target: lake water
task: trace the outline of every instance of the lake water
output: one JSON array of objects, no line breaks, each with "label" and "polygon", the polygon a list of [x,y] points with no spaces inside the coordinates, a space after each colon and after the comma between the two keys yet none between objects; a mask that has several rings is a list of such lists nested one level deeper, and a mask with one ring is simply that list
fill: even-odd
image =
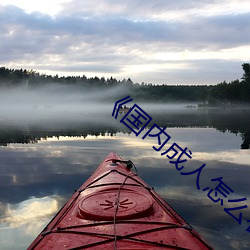
[{"label": "lake water", "polygon": [[[156,108],[149,105],[140,106],[153,117],[153,122],[162,127],[167,127],[166,131],[172,137],[164,147],[168,148],[175,142],[183,148],[188,147],[192,152],[192,158],[182,165],[186,167],[182,171],[178,171],[168,158],[151,147],[157,144],[157,138],[141,138],[149,128],[136,137],[126,126],[119,122],[121,115],[116,121],[111,115],[113,108],[110,104],[110,110],[105,113],[92,112],[83,114],[65,111],[60,118],[51,113],[28,118],[16,117],[5,117],[0,120],[0,238],[1,249],[25,249],[79,186],[87,179],[100,163],[111,151],[115,151],[123,158],[132,160],[136,166],[141,177],[151,186],[189,223],[216,249],[250,249],[250,232],[246,231],[250,224],[250,191],[249,183],[250,175],[250,152],[249,148],[250,134],[250,110],[208,110],[188,109],[183,106],[165,106]],[[234,191],[225,198],[219,194],[217,198],[223,198],[224,205],[212,201],[207,195],[208,191],[202,191],[205,187],[215,188],[220,182],[210,180],[219,177],[223,177],[223,181]],[[196,188],[196,174],[185,176],[179,172],[189,172],[199,168],[204,162],[206,165],[201,172],[199,182],[201,189]],[[222,209],[226,207],[232,208],[247,205],[249,207],[231,212],[237,219],[242,211],[242,220],[241,224]],[[229,202],[228,200],[246,198],[247,200],[239,202]],[[43,113],[38,107],[33,107],[37,113]]]}]

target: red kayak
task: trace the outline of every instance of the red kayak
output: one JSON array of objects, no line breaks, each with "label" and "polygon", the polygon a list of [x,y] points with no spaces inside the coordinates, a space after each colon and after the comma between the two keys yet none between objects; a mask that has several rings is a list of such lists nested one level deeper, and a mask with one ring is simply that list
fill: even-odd
[{"label": "red kayak", "polygon": [[131,169],[135,166],[131,161],[125,161],[115,153],[110,153],[93,174],[76,192],[32,243],[28,249],[104,249],[121,249],[125,250],[140,249],[190,249],[194,250],[203,249],[212,249],[190,225],[179,215],[149,186]]}]

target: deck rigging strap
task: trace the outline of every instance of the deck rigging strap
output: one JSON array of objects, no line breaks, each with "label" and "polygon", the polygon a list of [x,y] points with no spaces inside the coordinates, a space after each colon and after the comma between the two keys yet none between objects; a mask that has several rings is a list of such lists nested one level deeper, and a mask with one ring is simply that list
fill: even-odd
[{"label": "deck rigging strap", "polygon": [[138,175],[138,171],[134,164],[131,160],[125,161],[119,160],[115,160],[112,162],[118,162],[125,163],[127,168],[131,169],[133,167],[135,168],[136,172],[135,174],[133,171],[130,172],[126,175],[124,180],[119,187],[117,194],[116,205],[114,215],[114,221],[113,219],[114,225],[114,249],[117,250],[117,239],[116,224],[118,209],[119,209],[120,197],[121,190],[125,184],[128,178],[134,176],[134,175]]}]

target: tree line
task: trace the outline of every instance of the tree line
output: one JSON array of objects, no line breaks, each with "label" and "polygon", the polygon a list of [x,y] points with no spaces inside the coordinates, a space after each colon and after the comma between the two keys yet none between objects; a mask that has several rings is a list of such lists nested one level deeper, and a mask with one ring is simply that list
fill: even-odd
[{"label": "tree line", "polygon": [[225,102],[238,103],[250,103],[250,65],[249,63],[245,63],[241,65],[244,72],[242,77],[241,80],[236,80],[232,81],[229,83],[225,82],[225,81],[221,83],[216,85],[213,87],[209,96],[209,103],[214,104],[219,104],[222,102],[227,103]]},{"label": "tree line", "polygon": [[60,77],[57,75],[54,76],[45,74],[41,74],[33,70],[19,69],[11,69],[3,67],[0,67],[0,87],[12,87],[35,88],[52,84],[63,84],[69,86],[80,88],[84,91],[88,91],[92,89],[108,89],[116,87],[122,87],[122,91],[114,97],[114,101],[118,97],[122,97],[126,94],[133,96],[136,100],[144,100],[156,102],[169,102],[182,101],[199,102],[205,105],[214,106],[237,103],[250,103],[250,64],[247,63],[242,64],[243,74],[242,78],[228,82],[224,81],[215,85],[170,85],[166,84],[160,85],[154,85],[151,83],[134,83],[130,78],[121,80],[112,77],[108,78],[91,77],[89,78],[84,75],[80,76],[64,76]]}]

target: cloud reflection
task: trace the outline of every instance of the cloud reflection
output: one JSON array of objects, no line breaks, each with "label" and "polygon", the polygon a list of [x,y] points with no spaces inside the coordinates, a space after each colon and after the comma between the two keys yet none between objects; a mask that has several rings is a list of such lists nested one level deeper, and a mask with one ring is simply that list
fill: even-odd
[{"label": "cloud reflection", "polygon": [[22,226],[26,224],[25,230],[26,234],[34,234],[33,226],[37,226],[37,222],[41,221],[44,217],[45,218],[49,217],[59,210],[58,202],[56,198],[52,196],[50,197],[36,198],[34,197],[17,204],[13,205],[14,204],[7,204],[4,217],[0,219],[0,224],[4,224],[6,226],[13,228]]},{"label": "cloud reflection", "polygon": [[233,150],[231,151],[220,151],[220,154],[217,153],[219,152],[195,152],[193,159],[204,161],[207,161],[212,159],[217,161],[224,162],[225,162],[244,165],[245,166],[250,167],[250,156],[248,151],[238,150]]},{"label": "cloud reflection", "polygon": [[4,215],[0,217],[0,235],[1,249],[23,249],[27,247],[41,231],[62,205],[60,201],[62,201],[62,198],[57,196],[45,196],[47,197],[37,198],[33,197],[27,200],[21,202],[17,204],[4,204],[4,209],[0,209],[4,211]]},{"label": "cloud reflection", "polygon": [[[141,177],[151,186],[155,187],[156,191],[190,223],[198,227],[203,227],[205,238],[215,243],[216,249],[249,249],[247,243],[248,232],[244,232],[248,226],[246,219],[250,219],[249,209],[243,211],[244,220],[241,226],[234,219],[224,212],[223,208],[217,203],[213,203],[207,196],[205,192],[198,191],[196,187],[196,175],[181,176],[173,164],[169,164],[169,159],[152,149],[152,145],[157,145],[157,138],[147,138],[143,140],[138,136],[117,133],[115,137],[105,136],[78,138],[62,138],[58,140],[54,138],[31,145],[14,144],[0,151],[0,179],[0,200],[4,202],[0,206],[0,211],[3,215],[0,219],[0,241],[11,249],[22,249],[28,245],[42,229],[61,205],[59,205],[61,195],[66,201],[72,195],[72,191],[80,186],[91,174],[108,153],[115,150],[125,159],[131,159],[135,164]],[[211,183],[212,178],[224,177],[225,183],[235,191],[229,198],[241,198],[249,196],[249,182],[248,178],[250,169],[246,167],[249,157],[246,151],[237,150],[237,137],[229,133],[221,133],[213,129],[189,129],[171,128],[169,132],[173,138],[172,142],[176,142],[182,147],[192,148],[194,158],[185,163],[185,171],[197,168],[204,163],[208,164],[200,176],[200,182],[201,188],[216,186],[219,183]],[[14,234],[19,238],[15,241],[23,245],[9,246]],[[250,206],[248,200],[241,204]],[[31,196],[42,197],[28,199]],[[224,234],[221,239],[218,234]],[[225,206],[228,205],[225,198]]]}]

